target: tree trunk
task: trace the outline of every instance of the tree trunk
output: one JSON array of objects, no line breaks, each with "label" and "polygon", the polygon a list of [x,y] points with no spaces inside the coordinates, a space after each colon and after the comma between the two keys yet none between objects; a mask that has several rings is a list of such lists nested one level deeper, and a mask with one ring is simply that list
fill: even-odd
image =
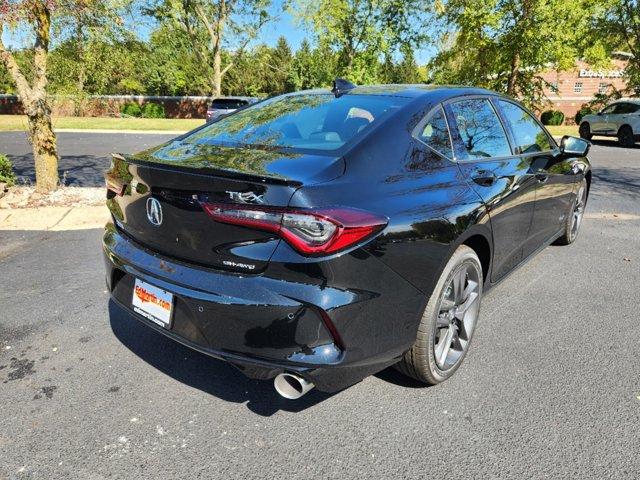
[{"label": "tree trunk", "polygon": [[46,100],[35,101],[33,108],[28,108],[27,113],[29,129],[29,136],[33,151],[36,177],[36,191],[43,193],[48,193],[55,190],[58,186],[59,181],[58,174],[58,157],[56,143],[56,138],[52,128],[50,109]]},{"label": "tree trunk", "polygon": [[212,92],[213,96],[217,97],[221,96],[222,71],[221,64],[222,62],[220,49],[218,48],[214,50],[213,58],[213,64],[212,87],[213,91]]},{"label": "tree trunk", "polygon": [[46,94],[47,80],[47,63],[50,37],[51,15],[49,3],[42,0],[28,2],[29,13],[35,21],[35,37],[33,67],[33,79],[30,85],[11,52],[6,49],[2,41],[3,23],[0,21],[0,59],[9,72],[16,85],[23,107],[28,118],[29,132],[29,138],[33,149],[36,177],[36,190],[41,193],[48,193],[54,191],[58,185],[58,158],[56,144],[56,138],[52,128],[50,110]]}]

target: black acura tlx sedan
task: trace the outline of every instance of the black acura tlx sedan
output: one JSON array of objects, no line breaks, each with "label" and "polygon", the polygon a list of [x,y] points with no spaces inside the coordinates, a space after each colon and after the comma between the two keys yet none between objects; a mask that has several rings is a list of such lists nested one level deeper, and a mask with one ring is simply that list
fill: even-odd
[{"label": "black acura tlx sedan", "polygon": [[152,149],[133,155],[115,155],[106,177],[112,222],[107,225],[103,240],[109,289],[114,300],[146,325],[191,348],[234,365],[251,378],[272,379],[280,395],[297,399],[314,386],[323,391],[337,391],[391,365],[427,384],[436,384],[450,377],[462,363],[477,324],[483,294],[515,268],[550,243],[569,244],[576,240],[593,177],[586,156],[591,144],[579,138],[564,137],[559,146],[534,116],[517,102],[489,91],[475,88],[396,85],[358,87],[338,79],[332,89],[300,92],[264,100]]}]

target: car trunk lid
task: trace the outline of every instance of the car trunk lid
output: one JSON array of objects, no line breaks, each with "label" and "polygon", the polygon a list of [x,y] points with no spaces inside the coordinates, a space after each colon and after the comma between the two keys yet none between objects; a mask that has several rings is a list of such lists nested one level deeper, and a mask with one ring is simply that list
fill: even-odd
[{"label": "car trunk lid", "polygon": [[109,191],[107,203],[120,230],[144,247],[175,259],[204,266],[248,273],[258,273],[265,268],[280,239],[275,234],[242,226],[216,222],[202,209],[202,203],[230,203],[287,206],[292,195],[300,186],[326,181],[341,175],[345,169],[342,158],[270,151],[253,148],[234,148],[183,144],[179,139],[153,149],[132,156],[114,155],[111,169],[105,174]]}]

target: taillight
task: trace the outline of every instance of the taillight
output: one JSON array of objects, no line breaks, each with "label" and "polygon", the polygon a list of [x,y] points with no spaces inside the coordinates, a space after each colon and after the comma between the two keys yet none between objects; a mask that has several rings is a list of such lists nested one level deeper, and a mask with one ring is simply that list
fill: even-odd
[{"label": "taillight", "polygon": [[213,203],[201,203],[204,210],[216,221],[258,229],[275,233],[304,255],[324,255],[334,253],[354,245],[379,232],[387,223],[387,218],[361,210],[345,208],[311,209],[294,209],[253,205]]}]

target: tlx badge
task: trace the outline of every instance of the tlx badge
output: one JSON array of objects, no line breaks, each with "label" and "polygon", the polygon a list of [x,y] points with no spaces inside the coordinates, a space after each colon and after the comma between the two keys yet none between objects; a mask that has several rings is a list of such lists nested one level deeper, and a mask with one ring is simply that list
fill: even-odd
[{"label": "tlx badge", "polygon": [[253,192],[242,192],[226,191],[232,201],[233,200],[242,203],[257,203],[261,204],[264,203],[264,198],[263,200],[264,195],[258,195]]}]

